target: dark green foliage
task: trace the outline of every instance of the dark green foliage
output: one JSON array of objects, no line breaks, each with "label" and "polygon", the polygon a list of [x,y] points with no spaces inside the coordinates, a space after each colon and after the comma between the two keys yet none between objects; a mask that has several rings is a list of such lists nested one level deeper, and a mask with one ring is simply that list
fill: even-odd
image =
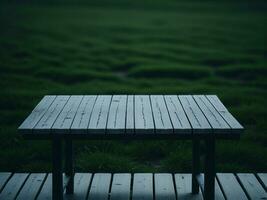
[{"label": "dark green foliage", "polygon": [[164,64],[160,65],[162,66],[152,66],[154,65],[148,66],[140,66],[135,68],[131,68],[133,69],[129,71],[129,76],[138,77],[154,78],[152,77],[160,78],[164,78],[169,77],[167,78],[187,79],[191,80],[198,79],[208,77],[210,76],[210,72],[209,69],[207,69],[200,67],[194,67],[186,66],[182,67],[180,66],[176,66],[173,64],[174,66],[164,66]]},{"label": "dark green foliage", "polygon": [[[1,90],[0,105],[0,171],[51,171],[51,142],[26,141],[18,135],[16,129],[40,99],[45,94],[169,94],[217,94],[233,114],[239,119],[246,129],[245,135],[238,142],[222,141],[217,144],[217,171],[266,171],[267,139],[267,131],[266,118],[267,114],[266,99],[267,75],[266,16],[267,4],[262,1],[230,1],[222,0],[218,2],[177,1],[173,0],[139,1],[118,0],[112,1],[79,1],[75,6],[73,0],[61,1],[43,1],[39,0],[0,5],[0,86]],[[191,168],[191,143],[182,141],[143,141],[139,142],[115,141],[85,141],[75,143],[76,169],[83,171],[111,171],[115,172],[158,171],[180,171],[189,172]]]}]

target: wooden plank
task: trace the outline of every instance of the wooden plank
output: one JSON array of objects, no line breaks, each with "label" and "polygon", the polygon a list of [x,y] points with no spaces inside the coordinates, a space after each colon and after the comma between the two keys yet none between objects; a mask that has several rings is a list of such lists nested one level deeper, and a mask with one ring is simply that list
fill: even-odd
[{"label": "wooden plank", "polygon": [[17,173],[13,175],[9,180],[0,194],[0,199],[3,200],[11,200],[15,199],[15,198],[22,187],[27,178],[29,174],[27,173]]},{"label": "wooden plank", "polygon": [[107,128],[107,133],[112,134],[121,134],[125,133],[126,121],[127,97],[126,95],[113,95],[111,103],[108,117]]},{"label": "wooden plank", "polygon": [[70,128],[72,124],[74,118],[81,101],[83,98],[83,96],[79,95],[70,96],[70,97],[68,101],[57,118],[52,127],[53,133],[61,134],[68,133],[70,132]]},{"label": "wooden plank", "polygon": [[185,113],[181,104],[177,96],[178,95],[165,95],[164,97],[172,123],[174,129],[174,133],[180,134],[178,133],[188,134],[192,133],[192,129],[190,124]]},{"label": "wooden plank", "polygon": [[[202,200],[203,198],[201,192],[197,194],[193,194],[191,193],[192,187],[192,175],[190,174],[175,174],[175,181],[177,192],[177,198],[183,200]],[[216,197],[215,199],[217,200]]]},{"label": "wooden plank", "polygon": [[64,107],[68,100],[70,96],[64,95],[60,95],[62,96],[57,96],[47,111],[36,125],[33,130],[34,133],[40,133],[49,134],[54,123],[60,113]]},{"label": "wooden plank", "polygon": [[153,174],[151,173],[138,173],[134,174],[133,184],[132,199],[133,200],[153,200]]},{"label": "wooden plank", "polygon": [[148,95],[136,95],[135,98],[135,106],[134,104],[135,110],[135,131],[138,135],[139,133],[143,134],[150,133],[154,133],[154,126],[153,115],[151,107],[150,100]]},{"label": "wooden plank", "polygon": [[120,174],[114,174],[113,177],[111,190],[110,195],[110,200],[119,200],[117,199],[124,200],[129,200],[130,198],[130,194],[131,178],[131,174],[127,173],[122,173]]},{"label": "wooden plank", "polygon": [[233,133],[240,133],[242,132],[244,128],[243,127],[231,114],[227,109],[216,95],[206,95],[207,98],[212,104],[215,108],[220,114],[228,124],[231,128]]},{"label": "wooden plank", "polygon": [[164,173],[160,173],[158,174],[154,174],[155,195],[155,199],[158,200],[175,200],[176,198],[176,196],[174,187],[172,174]]},{"label": "wooden plank", "polygon": [[25,134],[32,133],[32,130],[39,121],[43,116],[53,102],[55,100],[56,96],[44,96],[42,99],[33,110],[31,113],[18,128],[19,132]]},{"label": "wooden plank", "polygon": [[134,132],[134,114],[135,116],[134,112],[135,108],[134,107],[134,96],[132,95],[128,95],[127,98],[127,109],[126,113],[127,111],[126,120],[126,133],[131,134],[135,133]]},{"label": "wooden plank", "polygon": [[52,198],[52,175],[50,172],[47,177],[37,198],[37,200],[51,200]]},{"label": "wooden plank", "polygon": [[75,117],[72,124],[71,129],[71,133],[76,133],[78,134],[87,133],[87,130],[91,116],[94,105],[97,98],[97,96],[95,95],[85,95],[80,104]]},{"label": "wooden plank", "polygon": [[105,129],[106,131],[108,113],[109,113],[110,104],[112,97],[111,95],[99,95],[97,99],[94,106],[89,124],[88,129],[88,133],[97,134],[105,134]]},{"label": "wooden plank", "polygon": [[262,185],[265,189],[267,192],[267,174],[265,173],[258,173],[257,175],[259,179],[259,181],[260,181]]},{"label": "wooden plank", "polygon": [[267,193],[261,185],[257,179],[253,174],[243,173],[238,173],[237,176],[246,192],[249,197],[254,200],[259,199],[267,199]]},{"label": "wooden plank", "polygon": [[213,130],[214,133],[229,133],[231,129],[230,128],[228,124],[226,122],[217,111],[209,101],[204,95],[194,95],[193,97],[200,108],[206,117]]},{"label": "wooden plank", "polygon": [[0,192],[1,192],[3,188],[9,179],[12,174],[13,173],[7,172],[0,172]]},{"label": "wooden plank", "polygon": [[237,200],[235,199],[243,200],[247,199],[247,198],[242,188],[238,182],[234,174],[228,173],[217,173],[217,175],[218,181],[224,194],[226,198],[226,199],[231,200]]},{"label": "wooden plank", "polygon": [[170,118],[165,102],[163,95],[150,95],[152,110],[154,118],[155,128],[155,132],[158,134],[169,134],[173,133],[173,127]]},{"label": "wooden plank", "polygon": [[191,95],[180,95],[178,96],[181,103],[188,118],[192,128],[193,128],[193,133],[196,134],[212,133],[211,127],[208,122],[201,110],[200,110],[198,106]]},{"label": "wooden plank", "polygon": [[92,174],[88,173],[77,173],[75,174],[74,183],[74,193],[70,195],[71,194],[66,195],[65,193],[64,198],[64,199],[69,200],[85,200],[87,196],[88,191],[92,176]]},{"label": "wooden plank", "polygon": [[[219,185],[217,180],[215,178],[215,199],[217,200],[221,200],[225,199]],[[203,194],[204,188],[204,174],[200,174],[197,176],[198,182],[199,184],[202,192]]]},{"label": "wooden plank", "polygon": [[109,191],[111,179],[111,174],[107,173],[96,173],[93,178],[93,179],[89,193],[88,199],[91,200],[107,200],[109,195]]},{"label": "wooden plank", "polygon": [[45,179],[46,175],[45,173],[32,173],[28,178],[23,187],[19,193],[16,199],[19,200],[26,200],[24,199],[31,200],[31,199],[33,200],[35,199],[39,191],[42,184]]}]

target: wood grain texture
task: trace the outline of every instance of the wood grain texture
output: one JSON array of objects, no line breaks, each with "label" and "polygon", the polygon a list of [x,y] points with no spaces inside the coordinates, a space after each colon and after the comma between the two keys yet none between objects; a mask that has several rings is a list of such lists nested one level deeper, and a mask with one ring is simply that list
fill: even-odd
[{"label": "wood grain texture", "polygon": [[16,199],[19,200],[34,200],[36,197],[44,180],[45,180],[46,174],[44,173],[33,173],[32,172],[23,186]]},{"label": "wood grain texture", "polygon": [[229,131],[230,127],[213,106],[209,101],[204,95],[194,95],[193,97],[196,102],[208,121],[211,126],[213,130],[213,133],[218,133],[218,134],[222,133],[226,133]]},{"label": "wood grain texture", "polygon": [[178,95],[165,95],[164,97],[172,123],[174,129],[174,133],[181,134],[181,133],[188,134],[192,133],[192,129],[190,124],[185,113],[179,100],[177,96]]},{"label": "wood grain texture", "polygon": [[50,134],[51,133],[51,129],[55,121],[62,110],[67,102],[70,96],[64,95],[60,96],[57,96],[56,98],[43,116],[39,122],[38,122],[34,128],[33,132],[36,133]]},{"label": "wood grain texture", "polygon": [[109,196],[109,190],[111,182],[111,174],[107,173],[96,173],[93,178],[93,179],[89,193],[88,198],[88,200],[107,200]]},{"label": "wood grain texture", "polygon": [[165,102],[163,95],[150,95],[151,104],[153,113],[155,126],[155,130],[156,134],[172,134],[173,132],[173,128],[169,115]]},{"label": "wood grain texture", "polygon": [[108,117],[107,128],[107,134],[121,134],[125,133],[126,123],[126,118],[127,100],[127,96],[125,95],[113,95],[111,103]]},{"label": "wood grain texture", "polygon": [[192,175],[190,174],[175,174],[175,181],[177,192],[177,198],[181,200],[203,200],[203,198],[201,192],[198,194],[193,194],[191,193],[192,187]]},{"label": "wood grain texture", "polygon": [[135,124],[134,119],[135,114],[134,99],[134,95],[128,95],[127,98],[127,103],[126,124],[126,133],[129,134],[133,134],[134,132],[135,125],[133,124]]},{"label": "wood grain texture", "polygon": [[226,108],[220,100],[216,95],[206,95],[207,98],[212,104],[215,108],[221,115],[231,128],[233,133],[238,133],[238,134],[242,133],[243,129],[244,129],[243,127],[233,116]]},{"label": "wood grain texture", "polygon": [[131,179],[131,174],[127,173],[122,173],[120,174],[114,174],[113,177],[111,189],[110,196],[110,200],[128,200],[130,199]]},{"label": "wood grain texture", "polygon": [[39,196],[38,194],[37,200],[51,200],[52,198],[52,174],[50,174],[52,173],[48,174],[44,183],[41,190],[40,191]]},{"label": "wood grain texture", "polygon": [[[89,199],[124,199],[128,199],[130,189],[132,189],[130,198],[134,200],[172,199],[177,194],[177,199],[189,199],[187,200],[203,199],[203,195],[201,191],[198,195],[191,195],[191,174],[173,174],[175,175],[164,173],[159,174],[145,173],[138,173],[133,175],[133,181],[130,174],[114,174],[112,179],[112,174],[100,173],[94,175],[94,182],[91,173],[76,173],[75,175],[74,188],[75,190],[73,195],[67,195],[65,190],[64,193],[64,199],[69,200],[88,199],[86,195],[89,195]],[[222,188],[227,199],[246,199],[247,197],[244,191],[248,194],[249,199],[265,199],[266,191],[263,190],[261,183],[260,175],[265,181],[267,174],[263,173],[257,174],[258,178],[253,174],[238,174],[236,175],[228,173],[218,173],[217,176],[220,186],[216,180],[215,185],[215,200],[225,199],[220,188]],[[37,200],[52,200],[52,174],[42,174],[38,182],[38,175],[36,178],[35,174],[21,173],[15,173],[8,180],[3,191],[0,191],[0,200],[16,199],[14,198],[22,199],[21,194],[26,195],[24,199],[34,199],[37,193]],[[0,172],[0,177],[6,177],[11,173]],[[39,186],[41,192],[36,191]]]},{"label": "wood grain texture", "polygon": [[257,175],[259,179],[259,180],[262,184],[262,185],[265,189],[267,192],[267,174],[265,173],[258,173]]},{"label": "wood grain texture", "polygon": [[191,95],[178,95],[179,99],[185,112],[193,130],[193,134],[207,134],[212,132],[211,125],[210,127],[209,123],[204,115],[196,103]]},{"label": "wood grain texture", "polygon": [[154,133],[154,128],[155,130],[154,123],[153,114],[152,112],[150,100],[148,95],[136,95],[135,98],[135,130],[136,134],[142,133],[145,134],[149,134]]},{"label": "wood grain texture", "polygon": [[0,192],[1,192],[3,188],[9,179],[12,174],[13,173],[7,172],[0,172]]},{"label": "wood grain texture", "polygon": [[32,130],[39,121],[43,116],[53,102],[55,100],[56,96],[44,96],[42,99],[33,110],[30,114],[24,121],[20,126],[18,129],[20,133],[27,134],[32,133]]},{"label": "wood grain texture", "polygon": [[92,174],[90,173],[76,173],[74,177],[74,194],[68,195],[65,194],[64,197],[65,200],[86,200],[87,194],[89,189],[90,181],[91,183]]},{"label": "wood grain texture", "polygon": [[29,174],[27,173],[17,173],[13,175],[6,184],[1,193],[0,194],[0,200],[11,200],[15,199],[15,198],[22,187],[25,181],[26,181]]},{"label": "wood grain texture", "polygon": [[95,95],[85,95],[82,100],[79,106],[71,127],[71,133],[80,134],[86,134],[87,132],[87,130],[91,116],[94,105],[97,98],[97,96]]},{"label": "wood grain texture", "polygon": [[105,134],[107,123],[107,119],[109,111],[110,105],[112,98],[112,96],[110,95],[99,95],[95,103],[92,113],[90,121],[88,128],[88,133],[95,134]]},{"label": "wood grain texture", "polygon": [[238,173],[237,176],[244,188],[247,194],[251,199],[256,200],[267,199],[267,193],[262,186],[255,176],[253,174],[243,173]]},{"label": "wood grain texture", "polygon": [[[225,199],[222,192],[218,182],[216,178],[215,180],[215,199],[218,200],[223,200]],[[202,191],[203,194],[204,188],[204,174],[202,173],[203,174],[199,174],[197,177],[198,180],[199,178],[198,182]]]},{"label": "wood grain texture", "polygon": [[97,95],[75,95],[71,96],[67,95],[60,95],[58,96],[45,96],[21,125],[18,130],[27,138],[35,138],[46,139],[53,136],[51,133],[64,135],[75,138],[83,138],[99,139],[110,138],[119,139],[124,137],[129,139],[154,138],[164,139],[168,137],[190,139],[195,134],[199,137],[206,137],[207,134],[212,133],[218,138],[237,138],[241,135],[231,133],[239,133],[243,128],[227,110],[216,95],[179,95]]},{"label": "wood grain texture", "polygon": [[153,200],[153,174],[151,173],[135,173],[133,179],[133,187],[132,196],[132,200]]},{"label": "wood grain texture", "polygon": [[218,173],[217,176],[219,184],[220,184],[224,194],[225,194],[226,199],[230,200],[234,200],[238,199],[240,200],[244,200],[248,199],[245,194],[242,188],[239,184],[234,174],[227,173],[221,174],[223,173]]},{"label": "wood grain texture", "polygon": [[70,97],[68,101],[62,110],[54,123],[52,127],[52,132],[55,134],[59,134],[70,133],[70,128],[72,124],[74,118],[76,114],[78,108],[83,98],[83,96],[79,95],[70,96]]},{"label": "wood grain texture", "polygon": [[159,174],[154,174],[155,193],[155,199],[158,200],[175,200],[176,198],[176,197],[173,180],[172,174],[165,173],[161,173]]}]

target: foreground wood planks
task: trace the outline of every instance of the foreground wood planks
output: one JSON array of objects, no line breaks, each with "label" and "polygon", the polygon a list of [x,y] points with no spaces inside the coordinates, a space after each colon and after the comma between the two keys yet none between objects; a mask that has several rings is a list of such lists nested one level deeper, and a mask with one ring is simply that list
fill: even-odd
[{"label": "foreground wood planks", "polygon": [[[131,198],[133,200],[174,199],[199,200],[203,199],[202,193],[194,195],[191,194],[191,174],[176,174],[162,173],[158,174],[146,173],[137,173],[132,175],[128,173],[118,173],[114,174],[108,173],[98,173],[94,174],[88,173],[75,173],[74,192],[73,196],[64,194],[64,199],[68,200],[103,199],[113,200],[115,199],[126,200]],[[16,173],[14,174],[2,172],[0,175],[0,180],[6,179],[7,176],[10,176],[0,193],[0,200],[19,199],[31,199],[52,200],[52,178],[51,174],[39,173]],[[248,199],[247,194],[250,199],[265,199],[267,192],[263,188],[263,183],[259,181],[254,174],[244,174],[218,173],[217,177],[220,187],[216,182],[216,200],[224,199],[223,192],[226,198],[230,200],[241,199]],[[267,174],[260,173],[256,176],[266,177]]]},{"label": "foreground wood planks", "polygon": [[29,175],[30,174],[24,173],[17,173],[13,175],[6,184],[2,191],[1,190],[0,196],[0,200],[11,200],[15,199],[15,198],[19,192],[22,187],[24,183],[27,179]]},{"label": "foreground wood planks", "polygon": [[111,182],[111,174],[105,173],[96,173],[93,178],[93,179],[89,193],[88,199],[91,200],[107,200],[109,195],[109,190]]},{"label": "foreground wood planks", "polygon": [[233,200],[239,199],[242,200],[248,199],[239,183],[238,182],[234,174],[227,173],[225,174],[218,173],[217,176],[219,183],[220,184],[224,194],[225,194],[226,199]]},{"label": "foreground wood planks", "polygon": [[242,173],[238,173],[237,176],[246,192],[247,195],[252,199],[267,199],[267,194],[266,192],[260,183],[257,179],[253,174]]},{"label": "foreground wood planks", "polygon": [[74,183],[75,187],[74,188],[74,194],[70,195],[65,195],[65,198],[63,199],[70,200],[85,200],[87,196],[88,190],[91,182],[92,174],[88,173],[76,173],[74,179]]},{"label": "foreground wood planks", "polygon": [[154,175],[155,193],[155,199],[158,200],[175,200],[176,198],[176,197],[173,180],[172,174],[167,173],[164,173],[160,174],[156,174]]},{"label": "foreground wood planks", "polygon": [[111,189],[110,194],[110,200],[116,200],[120,199],[121,200],[128,200],[130,199],[131,179],[131,174],[125,173],[123,174],[114,174],[113,177]]},{"label": "foreground wood planks", "polygon": [[134,174],[133,181],[133,190],[132,199],[135,200],[153,200],[153,174],[149,173],[136,173],[138,174]]},{"label": "foreground wood planks", "polygon": [[37,195],[42,184],[45,179],[46,175],[45,173],[32,173],[34,174],[30,174],[30,175],[25,183],[23,187],[20,191],[19,194],[16,199],[19,200],[26,200],[24,199],[30,200],[34,200]]},{"label": "foreground wood planks", "polygon": [[0,193],[10,177],[12,173],[8,172],[0,172]]},{"label": "foreground wood planks", "polygon": [[177,191],[177,195],[178,199],[185,200],[203,200],[203,196],[202,196],[201,192],[198,194],[191,194],[192,184],[192,175],[190,174],[175,174],[175,183]]},{"label": "foreground wood planks", "polygon": [[259,179],[259,180],[262,184],[262,185],[265,189],[267,192],[267,174],[263,173],[258,173],[257,175]]},{"label": "foreground wood planks", "polygon": [[123,137],[134,138],[147,138],[151,137],[166,138],[170,136],[180,138],[186,137],[190,140],[194,134],[199,137],[205,137],[210,134],[224,138],[238,138],[243,129],[239,123],[229,112],[222,103],[217,96],[213,95],[118,95],[60,95],[58,96],[45,96],[21,125],[18,130],[24,135],[28,137],[36,137],[51,136],[58,134],[69,137],[85,136],[89,138],[102,138],[107,136],[111,138],[119,138]]},{"label": "foreground wood planks", "polygon": [[51,200],[52,198],[52,174],[48,174],[46,179],[43,185],[37,198],[37,200]]}]

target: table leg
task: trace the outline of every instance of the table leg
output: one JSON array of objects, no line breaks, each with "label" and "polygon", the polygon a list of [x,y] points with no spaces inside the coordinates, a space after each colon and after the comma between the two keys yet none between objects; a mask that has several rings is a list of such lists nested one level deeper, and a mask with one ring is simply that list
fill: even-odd
[{"label": "table leg", "polygon": [[200,172],[200,140],[196,138],[194,138],[192,142],[193,149],[192,152],[192,193],[195,194],[199,193],[199,185],[197,181],[196,177]]},{"label": "table leg", "polygon": [[70,177],[69,178],[68,185],[67,183],[66,189],[66,193],[69,194],[73,194],[74,190],[74,174],[73,157],[73,145],[72,140],[67,138],[65,141],[65,170],[66,176]]},{"label": "table leg", "polygon": [[55,136],[52,140],[52,157],[53,161],[52,172],[52,196],[53,200],[63,200],[63,186],[62,167],[62,139],[59,137]]},{"label": "table leg", "polygon": [[215,197],[215,139],[213,138],[209,138],[205,140],[206,151],[205,154],[206,154],[205,158],[204,185],[204,199],[209,200],[213,200]]}]

